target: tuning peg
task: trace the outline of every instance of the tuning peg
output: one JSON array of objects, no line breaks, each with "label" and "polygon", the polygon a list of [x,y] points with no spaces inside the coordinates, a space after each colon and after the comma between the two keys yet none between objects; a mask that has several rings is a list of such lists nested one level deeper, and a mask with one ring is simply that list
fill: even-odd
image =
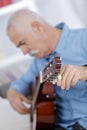
[{"label": "tuning peg", "polygon": [[54,79],[52,83],[53,83],[54,86],[57,82],[57,79]]},{"label": "tuning peg", "polygon": [[50,67],[47,67],[47,71],[49,68]]},{"label": "tuning peg", "polygon": [[61,81],[62,77],[59,73],[57,77],[59,81],[60,79]]},{"label": "tuning peg", "polygon": [[50,72],[50,75],[52,75],[52,72]]},{"label": "tuning peg", "polygon": [[47,78],[51,77],[49,76],[51,75],[47,75]]},{"label": "tuning peg", "polygon": [[53,64],[48,65],[51,67],[52,65]]}]

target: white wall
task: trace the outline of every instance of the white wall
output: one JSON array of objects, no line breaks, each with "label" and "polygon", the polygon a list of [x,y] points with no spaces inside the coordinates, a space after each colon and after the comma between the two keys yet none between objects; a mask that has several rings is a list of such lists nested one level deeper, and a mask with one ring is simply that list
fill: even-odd
[{"label": "white wall", "polygon": [[29,130],[30,128],[30,122],[29,119],[30,121],[29,115],[21,115],[14,111],[11,107],[6,99],[4,99],[0,98],[0,130]]},{"label": "white wall", "polygon": [[87,8],[87,0],[35,0],[36,4],[41,15],[43,17],[49,22],[50,22],[50,24],[54,25],[60,22],[66,22],[69,26],[73,28],[86,27],[87,25],[87,14],[86,16]]}]

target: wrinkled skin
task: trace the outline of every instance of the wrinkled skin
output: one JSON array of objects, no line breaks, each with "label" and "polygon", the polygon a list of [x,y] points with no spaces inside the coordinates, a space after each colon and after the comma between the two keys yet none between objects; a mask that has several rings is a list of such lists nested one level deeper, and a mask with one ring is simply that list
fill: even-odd
[{"label": "wrinkled skin", "polygon": [[24,102],[28,104],[31,104],[31,101],[28,99],[22,94],[18,92],[14,89],[10,89],[8,92],[7,97],[11,105],[14,110],[21,114],[28,114],[32,111],[28,109],[23,103]]},{"label": "wrinkled skin", "polygon": [[87,67],[85,66],[81,67],[72,65],[64,65],[61,70],[60,74],[62,78],[60,79],[62,80],[58,80],[57,78],[57,83],[59,87],[60,85],[61,89],[65,89],[68,90],[70,89],[70,85],[75,86],[79,80],[82,81],[83,81],[87,80]]}]

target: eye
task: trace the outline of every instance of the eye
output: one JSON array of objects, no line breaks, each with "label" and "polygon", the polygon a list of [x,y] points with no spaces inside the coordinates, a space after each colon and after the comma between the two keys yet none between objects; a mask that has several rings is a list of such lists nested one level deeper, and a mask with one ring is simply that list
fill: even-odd
[{"label": "eye", "polygon": [[21,43],[21,45],[27,44],[25,43],[27,42],[23,40]]},{"label": "eye", "polygon": [[21,41],[20,41],[18,45],[16,46],[19,47],[22,45],[25,45],[26,44],[26,40],[25,39]]}]

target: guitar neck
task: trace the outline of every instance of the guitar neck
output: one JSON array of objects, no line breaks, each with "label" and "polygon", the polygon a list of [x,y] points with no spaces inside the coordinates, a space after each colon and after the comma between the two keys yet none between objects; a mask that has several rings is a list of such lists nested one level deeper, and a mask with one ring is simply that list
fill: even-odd
[{"label": "guitar neck", "polygon": [[35,106],[37,99],[40,87],[40,76],[37,81],[36,90],[33,96],[32,101],[32,109],[31,107],[32,113],[35,109]]}]

